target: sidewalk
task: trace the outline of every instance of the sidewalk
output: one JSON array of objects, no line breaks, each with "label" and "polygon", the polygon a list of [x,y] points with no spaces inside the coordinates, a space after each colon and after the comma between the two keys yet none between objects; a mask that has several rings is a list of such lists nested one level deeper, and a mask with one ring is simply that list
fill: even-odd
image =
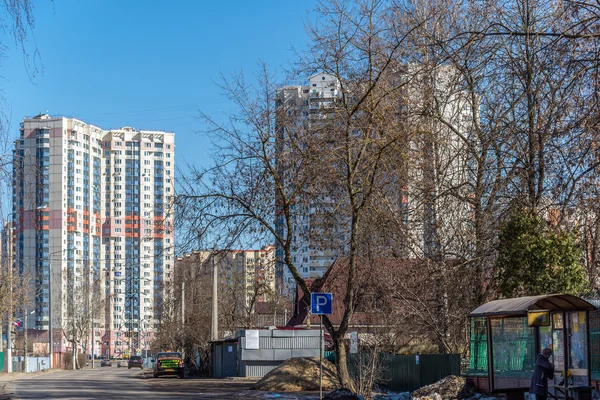
[{"label": "sidewalk", "polygon": [[45,370],[28,373],[20,372],[11,372],[13,373],[0,372],[0,382],[4,382],[13,381],[20,379],[24,379],[24,378],[36,376],[42,374],[46,374],[58,372],[62,372],[64,370],[55,368],[51,370]]}]

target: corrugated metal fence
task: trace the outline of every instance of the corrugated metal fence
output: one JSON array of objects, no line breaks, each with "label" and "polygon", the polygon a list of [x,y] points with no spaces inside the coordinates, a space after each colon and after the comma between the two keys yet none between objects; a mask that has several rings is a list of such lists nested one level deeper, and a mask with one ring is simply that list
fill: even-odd
[{"label": "corrugated metal fence", "polygon": [[[404,392],[411,392],[421,387],[434,383],[447,376],[452,375],[460,375],[460,354],[432,354],[410,355],[396,355],[379,353],[380,361],[380,378],[378,384],[393,391]],[[357,377],[360,364],[364,365],[368,363],[369,354],[363,353],[361,354],[347,354],[348,367],[352,376]],[[331,361],[335,361],[335,353],[331,352],[326,352],[325,357]]]},{"label": "corrugated metal fence", "polygon": [[[318,357],[320,345],[319,338],[320,330],[276,330],[239,330],[236,335],[236,343],[214,344],[213,349],[213,358],[215,362],[214,377],[236,376],[251,377],[261,377],[265,375],[284,361],[293,357]],[[258,346],[248,347],[247,335],[258,335]],[[238,348],[232,352],[228,348],[233,346]],[[235,365],[236,361],[238,365],[236,374]],[[232,362],[234,367],[230,369]],[[237,354],[237,359],[233,357]]]}]

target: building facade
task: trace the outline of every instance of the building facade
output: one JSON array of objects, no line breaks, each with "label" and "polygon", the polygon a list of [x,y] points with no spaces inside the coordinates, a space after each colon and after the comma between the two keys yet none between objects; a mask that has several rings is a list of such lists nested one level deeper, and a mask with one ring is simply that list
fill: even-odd
[{"label": "building facade", "polygon": [[174,153],[174,133],[141,131],[130,128],[108,131],[76,119],[41,114],[22,121],[20,139],[16,141],[13,156],[13,196],[14,262],[19,272],[29,277],[31,303],[28,307],[36,312],[30,319],[33,328],[47,331],[51,317],[55,340],[53,348],[55,352],[65,351],[68,344],[61,333],[76,324],[94,324],[94,352],[115,355],[124,349],[123,342],[127,342],[127,350],[136,351],[147,338],[151,338],[160,312],[159,308],[171,275],[174,238],[171,206],[173,193]]},{"label": "building facade", "polygon": [[[275,292],[275,246],[271,244],[259,249],[240,250],[236,249],[224,249],[215,251],[199,250],[183,256],[176,260],[176,268],[180,283],[185,282],[185,291],[190,297],[192,293],[201,293],[201,300],[206,301],[212,296],[212,272],[213,262],[217,270],[218,288],[220,294],[218,299],[220,309],[224,309],[226,314],[234,316],[242,328],[255,312],[257,303],[268,302],[272,300]],[[193,304],[192,299],[187,299],[188,304]]]},{"label": "building facade", "polygon": [[174,192],[174,134],[155,131],[137,131],[131,128],[107,131],[103,140],[105,180],[103,235],[103,244],[105,252],[105,292],[109,294],[106,304],[107,323],[110,328],[103,340],[109,346],[104,348],[104,353],[119,354],[125,348],[133,347],[130,351],[138,351],[149,346],[161,315],[162,305],[173,276],[174,231],[172,207]]},{"label": "building facade", "polygon": [[[339,254],[339,249],[326,247],[314,232],[318,229],[314,223],[315,206],[309,201],[299,200],[294,204],[293,219],[294,234],[292,238],[291,257],[300,274],[305,279],[321,277]],[[324,109],[333,107],[337,99],[341,97],[341,86],[336,77],[322,72],[309,77],[308,86],[287,86],[277,90],[277,108],[286,110],[286,115],[294,114],[297,118],[305,121],[309,124],[317,123]],[[294,278],[285,264],[283,250],[281,244],[276,241],[276,278],[277,290],[281,293],[291,293],[295,288]],[[285,163],[280,156],[286,149],[285,137],[286,123],[279,120],[277,124],[277,137],[278,165]],[[286,227],[284,219],[280,212],[276,212],[276,231],[281,238],[286,236]]]},{"label": "building facade", "polygon": [[[426,75],[419,72],[416,66],[400,66],[394,76],[399,88],[394,96],[395,117],[403,135],[397,147],[404,153],[399,154],[395,172],[386,176],[386,187],[378,195],[386,198],[390,212],[386,217],[392,219],[399,232],[389,235],[392,239],[378,243],[376,251],[380,257],[425,258],[444,258],[444,254],[457,254],[467,246],[456,242],[457,233],[466,229],[472,209],[468,202],[457,201],[457,197],[469,198],[469,183],[473,181],[471,162],[465,140],[472,130],[473,118],[469,101],[460,84],[460,76],[451,66],[440,67]],[[317,192],[318,196],[298,196],[293,203],[291,222],[293,229],[291,248],[292,261],[303,279],[320,278],[345,250],[343,221],[336,221],[337,225],[321,228],[318,214],[337,207],[327,194]],[[341,85],[335,76],[321,73],[310,76],[308,86],[287,86],[277,90],[277,166],[286,165],[288,130],[309,127],[317,134],[324,134],[318,129],[327,119],[341,98]],[[276,241],[276,268],[278,292],[292,293],[296,284],[284,261],[283,247]],[[286,225],[281,211],[276,209],[275,218],[276,232],[281,237],[286,237]],[[294,176],[293,172],[280,171],[278,176]],[[281,202],[276,198],[276,208]]]}]

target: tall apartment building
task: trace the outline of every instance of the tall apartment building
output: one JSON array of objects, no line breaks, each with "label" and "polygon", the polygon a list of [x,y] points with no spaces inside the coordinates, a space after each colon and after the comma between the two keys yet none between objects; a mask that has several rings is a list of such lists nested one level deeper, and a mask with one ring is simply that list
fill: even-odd
[{"label": "tall apartment building", "polygon": [[[407,129],[428,134],[407,133],[404,145],[413,159],[398,167],[397,176],[390,178],[395,182],[388,187],[391,208],[395,209],[398,219],[404,226],[402,249],[394,249],[394,253],[406,258],[417,257],[431,257],[440,252],[453,253],[453,246],[461,247],[453,242],[472,210],[453,195],[439,195],[444,192],[469,197],[468,186],[464,184],[470,179],[467,153],[465,141],[446,126],[430,117],[426,120],[420,117],[427,104],[435,104],[439,114],[464,136],[468,136],[473,120],[468,98],[456,83],[459,76],[452,67],[443,66],[425,76],[412,66],[398,67],[397,82],[405,81],[411,73],[414,82],[406,85],[397,96],[398,117],[406,122]],[[327,196],[321,196],[320,200],[300,198],[295,202],[292,220],[294,231],[291,248],[293,261],[303,279],[321,277],[339,254],[345,250],[342,244],[329,247],[321,241],[317,218],[313,218],[319,208],[328,209]],[[341,86],[336,77],[323,73],[310,76],[308,86],[286,86],[277,91],[276,102],[279,110],[278,119],[281,115],[297,117],[310,125],[318,125],[327,112],[341,96]],[[284,255],[280,244],[276,242],[276,280],[279,291],[289,293],[295,289],[295,282],[284,261]],[[278,155],[285,151],[285,122],[277,120]],[[286,228],[284,218],[276,211],[276,232],[284,238]],[[343,232],[334,232],[334,237],[344,237]],[[434,101],[426,96],[435,96]]]},{"label": "tall apartment building", "polygon": [[129,128],[107,131],[75,119],[41,114],[22,121],[20,139],[16,141],[13,157],[13,218],[16,268],[31,279],[29,308],[36,311],[30,319],[33,328],[48,330],[50,306],[55,340],[54,351],[64,351],[67,344],[60,331],[69,327],[75,317],[83,310],[94,317],[95,336],[99,339],[95,351],[113,355],[123,348],[120,342],[127,340],[132,352],[147,338],[151,338],[160,312],[160,305],[171,276],[174,238],[170,205],[173,193],[174,153],[174,133],[139,131]]},{"label": "tall apartment building", "polygon": [[[320,277],[326,271],[336,258],[339,251],[333,248],[323,248],[323,243],[316,241],[310,231],[315,229],[311,216],[314,211],[308,202],[300,200],[295,205],[293,220],[294,230],[291,256],[301,276],[306,279]],[[309,121],[317,118],[323,109],[332,107],[337,99],[341,97],[341,85],[335,77],[328,74],[320,73],[309,77],[309,86],[287,86],[277,90],[277,107],[284,107],[288,110],[293,110],[299,118],[304,118]],[[283,260],[284,256],[280,243],[276,242],[276,281],[279,292],[290,292],[295,289],[295,282],[293,277]],[[276,232],[284,238],[286,228],[283,217],[277,212],[276,223]],[[282,141],[281,132],[285,128],[279,120],[277,141]],[[277,151],[283,151],[286,143],[280,143]]]},{"label": "tall apartment building", "polygon": [[134,347],[132,351],[142,348],[152,340],[168,285],[172,279],[174,259],[173,255],[174,237],[173,215],[171,207],[174,194],[174,176],[175,156],[174,134],[155,131],[139,131],[129,128],[107,131],[103,138],[104,152],[104,201],[103,244],[105,252],[106,292],[111,294],[106,304],[107,322],[110,328],[103,341],[110,344],[104,351],[113,354],[120,351],[125,340]]}]

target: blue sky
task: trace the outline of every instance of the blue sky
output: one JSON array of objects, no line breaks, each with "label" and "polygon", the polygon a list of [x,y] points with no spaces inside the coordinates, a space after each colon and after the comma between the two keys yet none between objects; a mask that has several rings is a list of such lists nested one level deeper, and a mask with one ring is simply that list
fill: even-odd
[{"label": "blue sky", "polygon": [[26,48],[30,50],[36,46],[40,54],[37,64],[43,68],[33,78],[27,69],[21,51],[3,34],[4,44],[9,46],[6,58],[2,60],[0,87],[3,91],[10,112],[11,136],[17,138],[19,124],[23,117],[47,111],[52,115],[72,116],[105,129],[127,126],[176,132],[177,162],[181,167],[186,161],[198,165],[207,165],[210,145],[208,140],[196,132],[203,129],[197,117],[199,108],[211,114],[220,115],[232,108],[215,85],[222,73],[227,75],[240,70],[251,76],[260,59],[275,67],[287,64],[293,57],[292,46],[302,48],[307,40],[303,25],[313,16],[314,1],[261,0],[257,1],[147,0],[37,0],[34,9],[35,26]]}]

